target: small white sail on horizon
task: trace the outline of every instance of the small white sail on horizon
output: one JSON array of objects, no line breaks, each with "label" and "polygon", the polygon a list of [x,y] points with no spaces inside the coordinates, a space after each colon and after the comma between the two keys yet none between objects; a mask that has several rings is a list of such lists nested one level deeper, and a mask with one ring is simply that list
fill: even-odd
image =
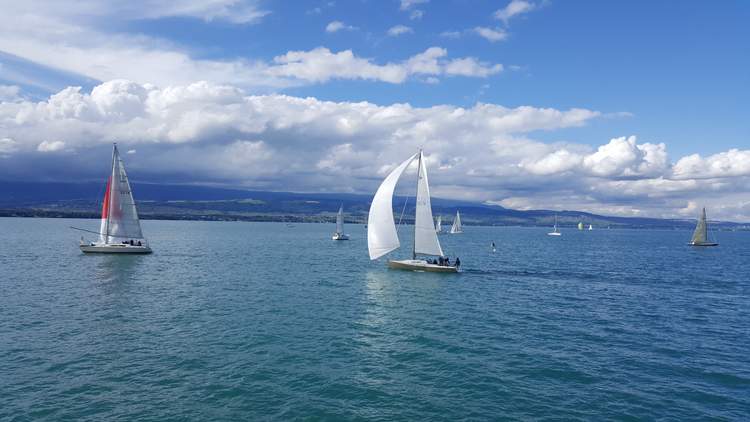
[{"label": "small white sail on horizon", "polygon": [[417,259],[418,254],[443,257],[443,251],[439,242],[432,214],[428,177],[424,157],[421,150],[403,162],[388,175],[377,190],[373,199],[368,217],[368,250],[371,261],[377,259],[400,247],[398,236],[392,210],[392,199],[396,184],[408,166],[417,158],[417,188],[414,227],[414,240],[411,260],[389,260],[390,268],[434,272],[457,272],[457,267],[453,266],[433,264],[421,259]]},{"label": "small white sail on horizon", "polygon": [[438,234],[442,233],[442,216],[438,215],[436,221],[436,226],[435,224],[436,229],[435,229]]},{"label": "small white sail on horizon", "polygon": [[457,209],[456,215],[454,218],[450,231],[451,234],[456,234],[463,233],[463,231],[460,217],[460,213]]},{"label": "small white sail on horizon", "polygon": [[339,209],[337,214],[336,221],[336,231],[332,236],[332,240],[349,240],[349,236],[345,234],[344,229],[343,207],[343,203]]},{"label": "small white sail on horizon", "polygon": [[589,224],[588,229],[589,231],[593,230],[593,228],[592,224]]},{"label": "small white sail on horizon", "polygon": [[83,252],[116,253],[150,253],[151,250],[143,236],[135,203],[123,161],[115,143],[113,147],[112,168],[107,184],[102,206],[102,215],[99,234],[99,241],[87,244],[82,242],[80,247]]},{"label": "small white sail on horizon", "polygon": [[546,233],[550,236],[561,236],[561,234],[558,230],[557,221],[557,215],[555,215],[555,221],[553,229],[553,232]]},{"label": "small white sail on horizon", "polygon": [[706,216],[706,211],[704,207],[699,218],[695,229],[689,245],[694,246],[718,246],[718,243],[710,241],[708,235],[708,226]]}]

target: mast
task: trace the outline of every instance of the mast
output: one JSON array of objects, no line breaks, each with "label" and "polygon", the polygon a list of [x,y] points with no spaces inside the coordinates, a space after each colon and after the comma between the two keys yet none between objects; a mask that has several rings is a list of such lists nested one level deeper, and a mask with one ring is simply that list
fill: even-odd
[{"label": "mast", "polygon": [[111,188],[115,175],[115,162],[117,150],[116,143],[113,143],[112,163],[111,170],[110,183],[109,181],[110,189],[110,193],[108,199],[109,203],[107,207],[107,215],[105,235],[105,244],[109,244],[109,230],[110,218],[112,210],[111,203],[111,194],[112,196]]},{"label": "mast", "polygon": [[[420,147],[419,154],[417,173],[417,193],[415,197],[419,195],[419,182],[421,177],[421,173],[422,151]],[[416,213],[416,207],[415,210],[414,233],[414,237],[412,259],[416,261],[416,238],[417,234]],[[418,206],[418,199],[415,203],[415,207]]]}]

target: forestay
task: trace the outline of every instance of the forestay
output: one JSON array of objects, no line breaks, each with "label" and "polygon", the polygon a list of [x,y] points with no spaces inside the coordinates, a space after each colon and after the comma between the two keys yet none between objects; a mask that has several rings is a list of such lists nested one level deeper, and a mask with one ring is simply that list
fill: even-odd
[{"label": "forestay", "polygon": [[368,248],[370,259],[374,260],[398,248],[400,245],[393,216],[392,205],[392,199],[395,187],[402,174],[409,165],[419,154],[418,152],[403,162],[386,177],[376,192],[371,205],[368,217]]},{"label": "forestay", "polygon": [[443,256],[443,254],[433,222],[433,217],[431,209],[431,204],[428,180],[424,157],[420,151],[418,178],[418,184],[416,200],[415,230],[414,251],[415,254],[424,254],[438,256]]}]

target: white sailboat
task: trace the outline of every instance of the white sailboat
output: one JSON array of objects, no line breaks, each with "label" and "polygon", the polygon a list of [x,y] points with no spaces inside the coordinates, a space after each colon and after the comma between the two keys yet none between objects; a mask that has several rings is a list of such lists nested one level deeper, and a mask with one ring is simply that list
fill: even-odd
[{"label": "white sailboat", "polygon": [[593,228],[592,224],[589,224],[588,229],[589,231],[593,230]]},{"label": "white sailboat", "polygon": [[410,157],[393,170],[384,180],[376,192],[371,205],[368,217],[368,248],[370,259],[375,260],[399,248],[400,244],[393,216],[392,200],[395,187],[399,179],[407,167],[416,159],[418,160],[416,206],[414,228],[414,240],[412,252],[412,259],[400,260],[389,260],[388,264],[390,268],[416,271],[435,272],[447,272],[454,273],[458,271],[457,266],[440,265],[431,263],[423,259],[418,259],[418,254],[443,257],[443,252],[439,242],[433,220],[426,166],[422,150]]},{"label": "white sailboat", "polygon": [[577,226],[578,230],[584,230],[584,226],[582,221],[579,221],[579,222]]},{"label": "white sailboat", "polygon": [[436,220],[436,233],[440,234],[441,232],[442,234],[442,217],[440,216],[438,216]]},{"label": "white sailboat", "polygon": [[463,233],[459,210],[457,211],[452,224],[450,231],[451,234],[456,234]]},{"label": "white sailboat", "polygon": [[80,249],[85,253],[125,253],[146,254],[152,251],[142,233],[137,211],[124,165],[115,143],[113,148],[112,165],[111,173],[107,183],[102,208],[102,215],[98,241],[85,243],[81,238]]},{"label": "white sailboat", "polygon": [[332,240],[349,240],[349,236],[344,233],[343,210],[343,206],[342,204],[337,214],[336,223],[336,232],[332,235]]},{"label": "white sailboat", "polygon": [[703,208],[695,229],[691,240],[689,245],[694,246],[718,246],[719,243],[711,242],[708,237],[708,229],[706,217],[706,212],[705,208]]},{"label": "white sailboat", "polygon": [[546,235],[553,236],[561,236],[561,234],[558,230],[557,221],[557,215],[555,215],[555,221],[553,229],[553,232],[546,233],[548,234]]}]

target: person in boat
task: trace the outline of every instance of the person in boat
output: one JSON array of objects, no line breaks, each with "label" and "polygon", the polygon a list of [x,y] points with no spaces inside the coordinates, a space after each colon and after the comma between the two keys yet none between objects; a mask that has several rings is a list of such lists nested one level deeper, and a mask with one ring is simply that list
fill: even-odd
[{"label": "person in boat", "polygon": [[[457,270],[459,268],[461,264],[460,259],[458,256],[455,261],[455,266]],[[494,243],[493,241],[493,245],[494,247]]]},{"label": "person in boat", "polygon": [[140,240],[137,241],[137,246],[142,246],[142,244]]}]

